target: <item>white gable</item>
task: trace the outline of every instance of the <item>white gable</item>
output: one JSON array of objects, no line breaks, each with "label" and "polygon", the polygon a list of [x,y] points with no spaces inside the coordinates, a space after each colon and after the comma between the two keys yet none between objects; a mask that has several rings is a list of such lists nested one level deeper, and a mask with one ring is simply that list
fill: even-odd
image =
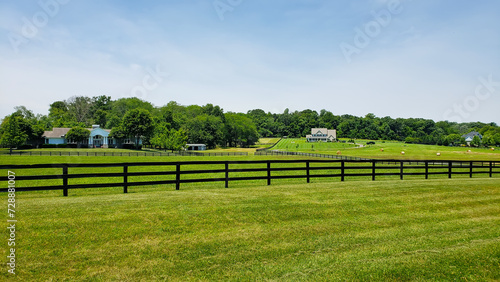
[{"label": "white gable", "polygon": [[107,131],[100,128],[95,128],[91,130],[90,137],[93,137],[99,135],[104,137],[108,137],[109,133],[108,131],[107,133]]}]

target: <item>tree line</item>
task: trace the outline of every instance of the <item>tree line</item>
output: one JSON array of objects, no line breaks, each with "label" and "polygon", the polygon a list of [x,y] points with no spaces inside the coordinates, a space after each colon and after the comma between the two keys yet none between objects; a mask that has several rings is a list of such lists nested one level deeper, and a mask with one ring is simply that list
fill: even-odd
[{"label": "tree line", "polygon": [[93,97],[75,96],[63,101],[56,101],[50,104],[48,115],[35,114],[24,106],[15,107],[15,112],[3,119],[0,128],[0,143],[5,146],[19,146],[26,143],[36,145],[41,144],[44,130],[50,130],[54,127],[76,128],[72,134],[73,139],[83,138],[87,133],[80,129],[88,128],[95,124],[103,128],[112,129],[111,136],[115,138],[129,138],[138,144],[138,137],[142,138],[144,143],[171,150],[179,150],[187,143],[201,143],[212,149],[218,146],[243,147],[253,145],[261,137],[303,137],[310,133],[311,128],[322,128],[337,129],[337,134],[340,138],[401,141],[412,143],[446,145],[457,145],[465,143],[462,136],[472,131],[477,131],[484,136],[479,145],[491,146],[500,144],[500,129],[497,124],[480,122],[460,123],[445,121],[436,122],[431,119],[378,117],[370,113],[363,117],[348,115],[337,115],[327,110],[316,111],[308,109],[300,111],[291,111],[287,109],[282,113],[272,113],[259,109],[250,110],[246,113],[225,112],[221,107],[212,104],[184,106],[172,101],[163,106],[156,107],[149,102],[134,97],[112,100],[111,97],[102,95]]}]

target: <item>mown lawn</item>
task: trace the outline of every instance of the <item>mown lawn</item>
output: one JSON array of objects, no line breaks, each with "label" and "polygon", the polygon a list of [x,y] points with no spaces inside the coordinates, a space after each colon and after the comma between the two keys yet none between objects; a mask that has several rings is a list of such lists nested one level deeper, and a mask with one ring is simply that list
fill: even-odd
[{"label": "mown lawn", "polygon": [[[500,279],[500,179],[453,179],[443,180],[367,181],[260,186],[226,189],[189,186],[179,191],[132,192],[128,194],[83,193],[65,198],[57,191],[41,194],[32,192],[17,192],[18,214],[16,245],[17,263],[15,281],[75,280],[118,281],[255,280],[363,281],[450,280],[485,281]],[[9,277],[5,266],[0,278],[6,281]],[[6,259],[7,240],[0,255]],[[3,234],[7,239],[8,229]]]},{"label": "mown lawn", "polygon": [[[161,157],[157,156],[123,157],[110,157],[42,156],[0,156],[1,164],[8,165],[67,163],[75,164],[100,163],[117,163],[117,167],[70,167],[68,171],[69,175],[80,174],[90,174],[91,176],[68,179],[68,185],[118,183],[124,183],[124,176],[102,177],[102,173],[124,173],[123,163],[132,163],[141,162],[141,166],[128,166],[128,173],[161,172],[157,175],[137,176],[128,176],[129,191],[153,191],[174,190],[176,184],[157,184],[145,186],[134,186],[134,182],[169,181],[173,183],[176,179],[175,171],[177,162],[183,163],[180,167],[181,174],[179,179],[188,181],[195,179],[205,181],[194,184],[180,183],[183,190],[185,186],[203,188],[209,187],[218,188],[224,187],[225,172],[225,161],[257,161],[262,160],[285,161],[294,160],[298,162],[283,163],[279,162],[270,164],[271,171],[269,175],[280,179],[272,179],[272,184],[300,184],[306,182],[306,157],[295,157],[279,156],[275,157],[261,156],[185,157],[179,156]],[[233,188],[259,186],[267,184],[267,162],[257,163],[244,163],[237,164],[232,163],[227,166],[232,171],[228,173],[229,181],[229,187]],[[316,159],[310,159],[310,181],[314,183],[328,182],[341,182],[342,165],[339,160]],[[363,181],[372,179],[373,166],[368,162],[346,162],[344,167],[345,181]],[[375,171],[378,174],[374,180],[381,181],[399,179],[401,170],[399,162],[376,164]],[[56,179],[17,180],[17,187],[50,187],[57,186],[59,190],[64,181],[60,177]],[[49,168],[12,169],[18,177],[38,175],[62,175],[62,168]],[[405,164],[404,173],[403,179],[418,180],[424,179],[425,165],[421,162],[422,163]],[[429,180],[448,178],[448,166],[438,165],[430,164],[428,168]],[[70,189],[70,195],[85,195],[89,193],[120,193],[124,188],[117,187],[108,189]],[[467,162],[463,168],[459,165],[454,165],[452,178],[470,179],[470,170]],[[489,162],[482,167],[473,168],[473,179],[490,176]],[[500,178],[500,167],[498,163],[493,163],[491,168],[492,178]],[[260,177],[261,179],[231,181],[233,178]],[[191,161],[207,161],[212,162],[207,164],[187,164]],[[167,162],[172,164],[154,165],[146,165],[150,162]],[[0,173],[4,178],[7,174],[7,169],[0,169]],[[217,170],[218,172],[197,172],[201,170]],[[258,169],[262,171],[240,171],[247,169]],[[42,195],[48,192],[38,192]],[[211,182],[215,178],[217,182]]]},{"label": "mown lawn", "polygon": [[353,148],[357,147],[353,144],[337,142],[307,142],[305,138],[289,138],[283,139],[272,149],[274,150],[278,150],[294,152],[323,153],[330,154],[336,154],[337,151]]},{"label": "mown lawn", "polygon": [[[335,142],[331,143],[309,143],[303,138],[301,139],[283,139],[275,148],[279,150],[297,152],[301,152],[323,154],[336,154],[339,150],[341,155],[373,159],[392,159],[415,160],[463,160],[467,161],[472,160],[500,160],[500,149],[493,150],[485,148],[454,147],[431,145],[407,144],[400,142],[386,141],[388,142],[374,141],[376,145],[370,145],[363,147],[356,147],[351,144],[340,143]],[[361,144],[365,145],[367,140],[362,140]],[[404,156],[400,152],[405,152]],[[441,156],[436,156],[438,152]]]}]

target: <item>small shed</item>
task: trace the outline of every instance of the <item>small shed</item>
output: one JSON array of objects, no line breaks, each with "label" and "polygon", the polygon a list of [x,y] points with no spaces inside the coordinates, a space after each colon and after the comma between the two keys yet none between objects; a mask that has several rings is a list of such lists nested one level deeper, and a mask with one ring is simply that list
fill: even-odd
[{"label": "small shed", "polygon": [[207,149],[205,144],[186,144],[188,152],[189,151],[203,151]]}]

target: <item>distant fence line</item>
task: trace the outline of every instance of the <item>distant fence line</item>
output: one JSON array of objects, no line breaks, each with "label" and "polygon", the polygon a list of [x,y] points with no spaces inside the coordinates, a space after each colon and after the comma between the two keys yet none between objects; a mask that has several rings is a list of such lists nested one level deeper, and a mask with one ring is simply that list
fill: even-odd
[{"label": "distant fence line", "polygon": [[208,156],[248,156],[248,152],[209,152],[205,153],[195,152],[135,152],[100,152],[96,151],[92,152],[73,152],[69,151],[65,152],[61,151],[21,151],[9,153],[11,152],[4,153],[8,155],[31,156],[122,156],[134,157],[143,156]]},{"label": "distant fence line", "polygon": [[[248,180],[267,180],[267,185],[271,185],[273,179],[306,179],[308,184],[312,178],[340,178],[340,181],[345,181],[346,177],[370,177],[374,182],[378,176],[396,176],[403,180],[405,176],[424,176],[426,180],[433,175],[446,175],[449,179],[454,175],[467,175],[471,178],[475,175],[489,175],[500,174],[500,163],[492,161],[450,161],[406,160],[263,160],[259,161],[196,161],[174,162],[152,162],[92,164],[43,164],[21,165],[0,165],[0,169],[16,171],[16,191],[63,190],[63,196],[68,196],[68,189],[90,188],[123,187],[123,193],[128,193],[128,187],[169,184],[175,184],[176,191],[180,189],[180,185],[184,183],[224,182],[227,189],[230,182]],[[70,173],[68,168],[120,168],[121,172],[77,173]],[[70,184],[68,180],[79,179],[105,178],[121,179],[117,182],[107,183],[96,181],[90,184]],[[50,169],[62,169],[62,174],[25,175],[19,170]],[[58,180],[62,180],[62,185],[28,186],[22,186],[23,181]],[[162,166],[164,170],[142,171],[130,171],[129,168],[136,167],[156,167]],[[148,177],[147,181],[131,181],[130,177],[144,177]],[[153,180],[151,176],[169,176],[169,179]],[[182,170],[186,167],[201,166],[200,169]],[[1,176],[0,180],[6,181],[10,179],[6,176]],[[0,188],[0,192],[7,192],[9,188]],[[181,178],[187,175],[194,175],[194,178]],[[263,167],[256,167],[259,163]],[[301,166],[291,166],[293,164]],[[218,165],[218,169],[213,168]]]},{"label": "distant fence line", "polygon": [[260,148],[256,149],[256,152],[266,151],[271,149],[275,147],[283,138],[282,136],[277,142],[273,143],[269,143],[269,145],[273,145],[272,146],[265,148]]},{"label": "distant fence line", "polygon": [[320,154],[312,153],[298,152],[280,151],[274,150],[270,151],[266,149],[267,150],[264,150],[256,151],[255,154],[260,156],[265,155],[265,156],[269,155],[274,156],[278,155],[285,156],[303,156],[310,157],[325,158],[343,160],[357,160],[362,161],[367,160],[371,160],[371,159],[355,157],[345,156],[340,155]]}]

